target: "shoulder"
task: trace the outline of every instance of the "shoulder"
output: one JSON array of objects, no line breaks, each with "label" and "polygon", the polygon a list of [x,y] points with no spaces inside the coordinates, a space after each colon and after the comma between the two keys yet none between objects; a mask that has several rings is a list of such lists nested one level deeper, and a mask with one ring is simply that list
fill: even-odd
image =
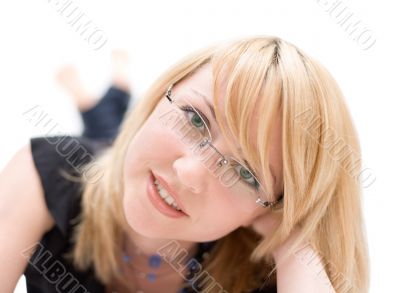
[{"label": "shoulder", "polygon": [[28,261],[20,255],[31,244],[40,240],[42,236],[54,226],[54,222],[46,206],[41,185],[39,176],[35,168],[29,144],[27,144],[14,155],[1,172],[0,181],[0,238],[7,241],[0,241],[0,292],[11,292]]},{"label": "shoulder", "polygon": [[81,180],[82,176],[91,176],[94,178],[86,178],[95,180],[101,174],[95,170],[87,170],[82,167],[95,160],[96,155],[106,148],[106,145],[86,138],[71,136],[53,136],[51,137],[40,137],[32,138],[30,143],[33,162],[37,171],[44,194],[46,205],[55,221],[57,227],[65,237],[68,234],[71,227],[71,220],[78,215],[80,210],[81,188]]},{"label": "shoulder", "polygon": [[89,163],[94,157],[98,153],[102,150],[107,147],[107,145],[90,139],[76,136],[51,136],[47,137],[41,137],[31,138],[30,142],[32,154],[35,164],[42,163],[46,165],[54,164],[56,163],[68,165],[75,169],[81,168],[83,164]]},{"label": "shoulder", "polygon": [[[0,181],[0,211],[1,219],[11,216],[17,209],[20,210],[25,207],[31,210],[35,210],[43,209],[43,191],[38,173],[35,166],[29,143],[18,150],[1,172]],[[37,219],[38,221],[43,220],[47,229],[51,227],[51,222],[45,213],[40,212]],[[26,214],[20,213],[19,216],[22,216]],[[43,214],[43,218],[39,216]]]},{"label": "shoulder", "polygon": [[[94,160],[96,156],[100,154],[109,145],[82,137],[74,136],[52,136],[50,137],[40,137],[32,138],[30,142],[32,155],[35,166],[40,176],[44,189],[51,188],[57,183],[64,180],[62,174],[68,173],[68,174],[79,177],[82,176],[88,176],[88,174],[82,174],[84,171],[83,167]],[[93,176],[96,174],[90,174]]]},{"label": "shoulder", "polygon": [[[69,255],[73,247],[73,232],[81,211],[82,184],[80,179],[85,165],[93,161],[100,152],[108,146],[86,138],[71,136],[53,136],[51,137],[38,137],[30,139],[30,149],[32,156],[32,163],[36,171],[39,183],[42,189],[42,195],[43,205],[53,221],[53,226],[35,244],[35,251],[31,257],[24,273],[25,274],[28,291],[53,292],[55,287],[54,282],[48,282],[49,278],[54,278],[72,281],[92,292],[102,292],[103,288],[92,270],[82,271],[76,269]],[[59,276],[53,274],[56,269]],[[46,259],[44,264],[40,259]]]}]

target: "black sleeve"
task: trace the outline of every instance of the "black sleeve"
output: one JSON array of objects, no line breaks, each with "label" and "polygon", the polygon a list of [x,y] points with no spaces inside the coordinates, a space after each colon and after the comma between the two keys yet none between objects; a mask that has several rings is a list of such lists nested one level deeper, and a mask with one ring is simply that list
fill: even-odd
[{"label": "black sleeve", "polygon": [[31,139],[31,149],[34,163],[39,175],[44,192],[45,199],[48,209],[55,221],[56,226],[66,238],[72,226],[71,220],[75,218],[80,212],[81,184],[79,179],[82,175],[82,167],[87,163],[94,159],[95,151],[98,147],[95,142],[81,137],[65,136],[54,136],[52,137],[40,137]]}]

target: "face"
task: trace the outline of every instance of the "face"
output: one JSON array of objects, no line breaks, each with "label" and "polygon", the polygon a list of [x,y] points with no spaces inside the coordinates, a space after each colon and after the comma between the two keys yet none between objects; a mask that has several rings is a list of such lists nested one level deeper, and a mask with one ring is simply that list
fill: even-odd
[{"label": "face", "polygon": [[[220,177],[214,176],[194,152],[192,148],[183,142],[177,133],[165,126],[160,118],[173,109],[168,100],[164,97],[131,141],[126,155],[124,167],[124,190],[123,203],[126,219],[133,230],[142,235],[153,238],[173,239],[198,242],[211,241],[222,237],[241,226],[250,225],[255,218],[269,211],[255,203],[256,199],[248,195],[254,193],[253,187],[246,183],[239,181],[232,186],[222,183]],[[222,154],[227,155],[231,154],[215,120],[206,102],[212,105],[212,98],[213,92],[211,67],[207,64],[191,76],[173,87],[172,96],[181,101],[187,101],[204,115],[208,119],[213,138],[213,144]],[[157,208],[147,188],[153,184],[153,174],[160,179],[161,185],[167,186],[174,195],[179,198],[180,206],[187,214],[182,217],[171,217],[164,214]],[[273,136],[272,158],[280,156],[279,124]],[[276,171],[280,171],[280,160],[275,160],[270,163]],[[239,199],[236,194],[245,195]]]}]

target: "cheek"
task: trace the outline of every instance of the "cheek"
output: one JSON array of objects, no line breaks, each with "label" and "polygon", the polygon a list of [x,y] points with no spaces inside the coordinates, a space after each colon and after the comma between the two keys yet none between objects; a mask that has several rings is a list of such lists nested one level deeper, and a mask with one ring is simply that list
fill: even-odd
[{"label": "cheek", "polygon": [[125,171],[128,176],[134,176],[138,170],[142,170],[144,168],[151,168],[157,166],[159,166],[170,159],[175,150],[179,148],[177,141],[174,137],[172,132],[167,130],[156,117],[150,117],[143,125],[130,142],[125,159]]},{"label": "cheek", "polygon": [[[243,186],[238,183],[234,186],[229,187],[223,186],[217,179],[214,183],[214,194],[217,196],[209,198],[214,203],[210,210],[214,210],[214,214],[212,216],[214,222],[214,226],[217,222],[221,233],[228,233],[242,226],[249,226],[258,215],[265,212],[264,208],[261,207],[256,204],[256,199],[248,198],[244,198],[244,196],[248,196],[246,187]],[[210,223],[210,227],[212,227],[213,223]]]},{"label": "cheek", "polygon": [[244,225],[247,223],[249,218],[244,214],[239,211],[231,209],[225,205],[224,205],[214,209],[211,209],[205,213],[208,217],[203,223],[203,228],[201,230],[203,234],[202,238],[208,241],[216,240],[225,236]]},{"label": "cheek", "polygon": [[203,238],[207,239],[210,241],[223,237],[242,226],[246,226],[254,217],[254,211],[252,212],[244,211],[229,192],[229,188],[218,185],[218,182],[213,182],[214,188],[210,192],[211,195],[207,197],[208,204],[204,207],[204,211],[201,213],[199,221],[201,222],[200,234],[203,234]]}]

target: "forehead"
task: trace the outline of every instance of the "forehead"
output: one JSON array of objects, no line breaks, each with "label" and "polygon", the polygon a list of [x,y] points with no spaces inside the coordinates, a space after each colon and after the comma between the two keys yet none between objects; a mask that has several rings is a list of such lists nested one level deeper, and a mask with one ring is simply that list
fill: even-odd
[{"label": "forehead", "polygon": [[[212,70],[211,65],[207,64],[200,68],[194,73],[175,86],[174,87],[174,91],[187,94],[192,99],[197,100],[196,105],[202,105],[201,109],[207,111],[203,114],[205,114],[214,122],[213,127],[215,125],[217,129],[213,130],[219,133],[220,129],[215,118],[214,95],[213,78],[213,74]],[[219,90],[217,100],[217,105],[219,109],[223,109],[223,99],[222,99],[224,92],[220,91]],[[243,157],[238,144],[234,143],[236,150],[235,150],[240,157]],[[224,111],[219,111],[222,115],[222,119],[225,121]],[[231,135],[230,137],[231,141],[236,141]]]},{"label": "forehead", "polygon": [[197,71],[174,86],[174,90],[179,91],[185,90],[185,92],[189,91],[193,93],[199,93],[205,96],[205,97],[209,103],[212,103],[213,91],[213,85],[212,87],[213,80],[213,76],[211,66],[207,64],[197,70]]}]

